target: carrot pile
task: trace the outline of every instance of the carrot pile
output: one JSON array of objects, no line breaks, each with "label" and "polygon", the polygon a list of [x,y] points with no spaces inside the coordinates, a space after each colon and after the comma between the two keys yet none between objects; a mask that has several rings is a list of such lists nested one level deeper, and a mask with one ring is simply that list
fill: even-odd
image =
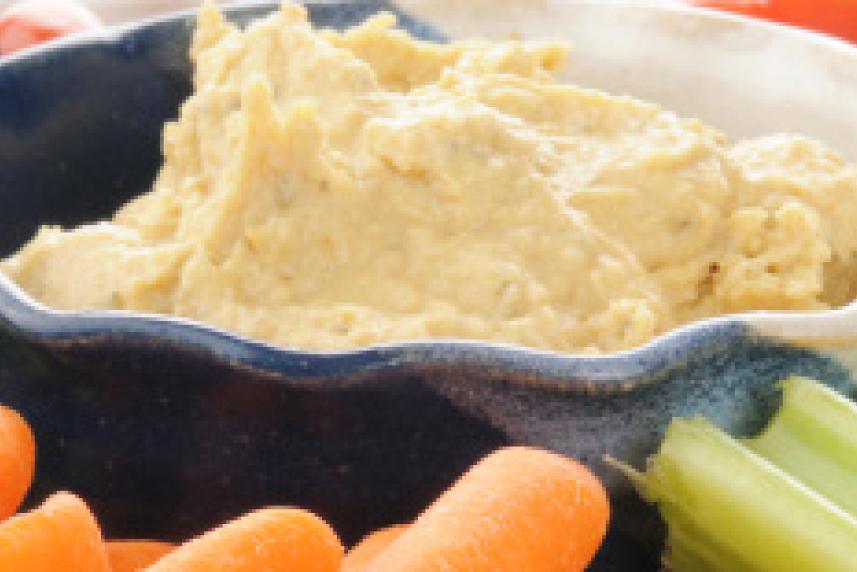
[{"label": "carrot pile", "polygon": [[603,486],[587,468],[561,455],[528,447],[505,447],[483,458],[411,523],[391,526],[371,533],[347,553],[332,527],[310,511],[289,507],[271,507],[253,511],[180,545],[152,540],[105,540],[94,516],[84,501],[68,491],[56,493],[34,510],[15,515],[33,480],[36,456],[35,439],[26,421],[14,411],[0,406],[0,570],[27,570],[31,572],[263,572],[286,570],[293,572],[499,571],[570,572],[583,570],[592,559],[606,533],[610,506]]}]

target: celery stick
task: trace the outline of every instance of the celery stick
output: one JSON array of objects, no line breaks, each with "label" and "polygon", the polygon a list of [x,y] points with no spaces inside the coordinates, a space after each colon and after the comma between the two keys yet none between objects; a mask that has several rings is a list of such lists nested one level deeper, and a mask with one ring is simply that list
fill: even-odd
[{"label": "celery stick", "polygon": [[670,523],[669,534],[669,551],[665,558],[665,564],[668,569],[679,571],[710,572],[754,570],[751,566],[733,553],[730,548],[714,544],[706,535],[677,515]]},{"label": "celery stick", "polygon": [[825,496],[853,516],[857,518],[857,405],[824,385],[805,378],[793,377],[783,381],[783,405],[764,432],[758,437],[744,441],[747,446],[811,488]]},{"label": "celery stick", "polygon": [[658,453],[650,461],[647,473],[633,477],[645,498],[657,503],[669,527],[668,547],[664,562],[678,572],[704,570],[737,572],[746,571],[857,571],[857,519],[716,428],[703,418],[674,420]]}]

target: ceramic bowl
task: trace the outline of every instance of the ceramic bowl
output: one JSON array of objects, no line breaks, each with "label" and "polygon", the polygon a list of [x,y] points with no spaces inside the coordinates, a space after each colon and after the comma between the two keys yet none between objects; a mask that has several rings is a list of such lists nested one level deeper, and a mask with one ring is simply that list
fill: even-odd
[{"label": "ceramic bowl", "polygon": [[[623,478],[603,463],[605,453],[639,466],[656,447],[671,416],[702,413],[737,434],[757,431],[777,405],[776,381],[791,372],[814,376],[846,392],[854,385],[857,308],[806,315],[760,313],[709,320],[668,334],[637,350],[599,357],[582,357],[460,340],[399,343],[346,352],[314,353],[279,348],[181,319],[113,312],[60,313],[41,306],[0,276],[0,401],[20,409],[32,421],[39,438],[38,476],[31,503],[60,488],[77,491],[91,502],[109,536],[181,539],[252,508],[271,503],[299,504],[324,515],[350,543],[372,528],[410,519],[480,455],[506,443],[529,443],[572,454],[590,464],[608,483],[614,508],[613,524],[593,570],[657,570],[664,535],[655,511],[640,502]],[[502,13],[452,10],[413,0],[406,6],[416,17],[380,2],[310,4],[315,24],[342,28],[384,8],[399,10],[403,28],[435,41],[470,33],[562,36],[578,45],[568,75],[579,83],[642,96],[722,126],[734,137],[768,131],[800,131],[825,140],[851,158],[857,158],[857,50],[833,39],[738,18],[676,8],[647,8],[591,2],[523,3]],[[120,204],[150,187],[160,161],[159,132],[190,91],[187,50],[194,17],[184,14],[56,43],[0,61],[0,255],[12,253],[43,223],[73,225],[109,216]],[[230,17],[242,23],[272,9],[268,3],[230,9]]]}]

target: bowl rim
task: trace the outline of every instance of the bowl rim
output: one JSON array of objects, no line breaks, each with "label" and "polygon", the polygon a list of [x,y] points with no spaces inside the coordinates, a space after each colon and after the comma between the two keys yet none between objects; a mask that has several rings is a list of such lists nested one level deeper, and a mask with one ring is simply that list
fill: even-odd
[{"label": "bowl rim", "polygon": [[[709,6],[699,6],[683,3],[652,3],[642,4],[633,0],[553,0],[546,4],[544,9],[549,10],[552,3],[600,8],[618,8],[643,12],[676,13],[695,18],[735,23],[793,37],[797,40],[817,44],[840,51],[857,58],[857,45],[832,34],[799,27],[795,25],[757,18],[738,13],[719,10]],[[190,8],[159,14],[129,22],[74,33],[27,47],[0,58],[0,65],[6,65],[19,60],[27,60],[40,54],[74,46],[105,42],[115,42],[123,36],[149,27],[182,21],[192,22],[200,8]],[[336,5],[344,4],[342,0],[236,0],[223,4],[218,4],[218,8],[229,17],[261,10],[274,11],[284,2],[293,1],[305,6]],[[350,4],[405,13],[394,0],[345,0]],[[434,23],[420,20],[430,26]]]},{"label": "bowl rim", "polygon": [[[339,379],[343,384],[380,370],[449,368],[481,372],[511,383],[574,391],[627,391],[654,380],[694,358],[720,351],[723,347],[763,333],[799,337],[803,322],[815,325],[806,337],[823,335],[824,321],[857,323],[857,301],[840,308],[815,312],[797,311],[758,311],[723,315],[693,322],[667,331],[634,348],[602,354],[582,354],[532,348],[509,343],[457,338],[433,338],[386,342],[345,350],[313,350],[282,347],[184,317],[117,310],[62,311],[46,306],[29,295],[7,276],[0,272],[0,324],[23,339],[56,348],[115,343],[178,348],[278,379],[286,378],[302,382]],[[0,67],[22,65],[59,50],[80,46],[117,43],[131,35],[158,26],[181,23],[191,24],[198,9],[190,9],[78,34],[22,50],[0,60]],[[813,42],[844,51],[854,58],[857,70],[857,46],[832,36],[730,13],[683,5],[641,5],[624,1],[603,3],[596,0],[563,0],[564,4],[588,6],[621,6],[636,10],[676,12],[703,18],[735,21],[793,36],[796,41]],[[232,18],[276,9],[279,2],[256,0],[220,6]],[[356,3],[380,10],[397,10],[393,2],[362,0]],[[307,5],[337,5],[336,0],[311,0]]]}]

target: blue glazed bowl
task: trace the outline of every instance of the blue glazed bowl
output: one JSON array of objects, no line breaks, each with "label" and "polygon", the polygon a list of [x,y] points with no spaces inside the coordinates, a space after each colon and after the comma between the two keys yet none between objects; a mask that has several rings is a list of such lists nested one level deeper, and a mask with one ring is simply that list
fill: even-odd
[{"label": "blue glazed bowl", "polygon": [[[400,343],[340,353],[311,353],[274,347],[181,319],[114,312],[59,312],[43,307],[0,276],[0,401],[21,410],[33,423],[39,442],[38,474],[31,504],[58,489],[73,489],[91,502],[109,536],[182,539],[252,508],[273,503],[302,505],[329,519],[349,544],[371,529],[411,519],[478,457],[503,444],[524,442],[574,455],[593,467],[609,486],[614,513],[608,540],[594,564],[593,570],[657,570],[664,534],[655,512],[640,502],[623,478],[603,463],[605,453],[639,466],[655,449],[671,416],[703,413],[736,434],[757,431],[779,403],[774,382],[794,372],[812,376],[846,392],[854,386],[857,308],[811,315],[756,314],[712,320],[671,333],[638,350],[600,357],[571,356],[507,346],[452,340]],[[0,255],[12,253],[43,223],[72,225],[109,216],[119,205],[149,188],[160,162],[160,130],[191,90],[187,49],[194,17],[181,15],[40,48],[0,62]],[[316,25],[343,28],[391,6],[375,2],[309,5]],[[724,17],[706,16],[718,25],[776,31],[797,41],[826,47],[832,41]],[[420,37],[443,41],[441,29],[401,13],[401,25]],[[243,23],[273,8],[264,4],[230,9],[230,17]],[[857,53],[837,44],[834,51],[853,62],[850,73],[857,73]],[[579,9],[591,14],[596,5],[583,3]]]}]

